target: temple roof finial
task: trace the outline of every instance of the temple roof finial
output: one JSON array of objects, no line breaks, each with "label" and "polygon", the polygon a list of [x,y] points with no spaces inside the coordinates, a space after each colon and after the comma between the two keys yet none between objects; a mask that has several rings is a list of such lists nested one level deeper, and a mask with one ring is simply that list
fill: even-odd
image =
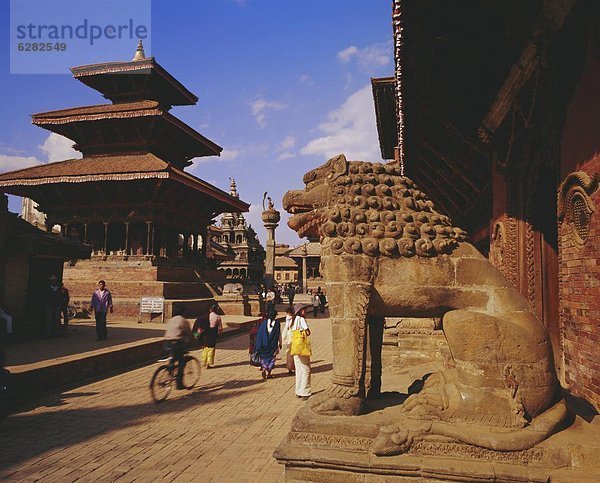
[{"label": "temple roof finial", "polygon": [[235,197],[239,199],[239,195],[236,188],[236,183],[234,178],[230,178],[230,195]]},{"label": "temple roof finial", "polygon": [[137,61],[146,59],[142,41],[143,40],[139,39],[137,47],[134,58],[133,57],[132,61]]}]

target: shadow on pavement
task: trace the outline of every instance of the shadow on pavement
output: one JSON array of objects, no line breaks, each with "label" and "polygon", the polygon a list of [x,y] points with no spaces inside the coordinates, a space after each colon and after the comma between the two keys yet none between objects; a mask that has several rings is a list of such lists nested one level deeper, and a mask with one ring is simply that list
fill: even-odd
[{"label": "shadow on pavement", "polygon": [[67,336],[48,339],[40,339],[17,342],[2,346],[5,353],[7,366],[16,366],[41,362],[97,350],[109,348],[119,345],[164,336],[164,329],[128,327],[120,327],[116,324],[108,326],[108,341],[96,341],[95,326],[78,324],[74,327],[71,325]]},{"label": "shadow on pavement", "polygon": [[[0,447],[4,448],[0,454],[0,480],[10,479],[10,475],[18,471],[20,462],[30,460],[43,453],[57,449],[70,447],[114,430],[135,427],[161,415],[173,415],[176,420],[182,416],[188,417],[191,410],[208,402],[220,401],[247,393],[258,381],[239,380],[199,387],[182,395],[180,391],[176,391],[171,398],[160,404],[153,403],[148,394],[148,402],[123,406],[113,406],[98,408],[63,409],[59,411],[23,415],[15,414],[0,422]],[[94,393],[58,394],[50,403],[39,402],[38,406],[60,406],[60,400]],[[132,435],[131,440],[132,446],[141,443],[138,436]],[[159,433],[155,435],[157,444],[165,436]],[[144,444],[154,443],[145,435]],[[9,466],[11,470],[5,471]]]}]

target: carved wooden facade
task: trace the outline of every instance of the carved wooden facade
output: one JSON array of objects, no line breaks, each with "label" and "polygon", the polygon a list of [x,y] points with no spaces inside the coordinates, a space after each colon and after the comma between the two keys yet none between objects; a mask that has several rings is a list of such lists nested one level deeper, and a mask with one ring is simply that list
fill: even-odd
[{"label": "carved wooden facade", "polygon": [[[596,305],[600,297],[600,283],[593,268],[600,248],[594,223],[598,166],[596,153],[600,150],[600,103],[597,95],[600,73],[597,33],[600,24],[598,3],[583,0],[532,2],[459,2],[395,0],[393,16],[396,66],[395,77],[372,80],[383,157],[403,162],[403,168],[431,197],[438,207],[469,232],[472,241],[502,272],[525,297],[548,330],[562,382],[594,404],[600,407],[600,384],[595,360],[600,354],[596,346],[586,345],[588,340],[600,341],[600,327],[585,320],[600,320]],[[596,373],[596,382],[585,377],[586,371]],[[586,335],[575,338],[577,323]],[[583,250],[580,258],[574,250]]]}]

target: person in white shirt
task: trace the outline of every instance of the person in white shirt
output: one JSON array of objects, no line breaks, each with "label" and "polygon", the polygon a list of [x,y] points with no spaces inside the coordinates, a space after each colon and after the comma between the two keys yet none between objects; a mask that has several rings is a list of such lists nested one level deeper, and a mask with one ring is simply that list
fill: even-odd
[{"label": "person in white shirt", "polygon": [[318,317],[318,313],[320,304],[321,302],[320,298],[318,294],[314,294],[312,297],[313,314],[315,318]]},{"label": "person in white shirt", "polygon": [[294,320],[294,311],[291,307],[286,310],[286,317],[284,326],[282,334],[282,352],[286,358],[286,366],[290,375],[294,373],[295,370],[294,359],[293,355],[290,354],[290,350],[292,337],[292,327]]},{"label": "person in white shirt", "polygon": [[[295,388],[295,393],[297,397],[307,400],[311,396],[310,381],[311,377],[310,356],[298,355],[293,356],[295,368],[295,379],[296,383]],[[306,335],[310,337],[310,331],[305,316],[306,306],[302,304],[296,304],[294,307],[294,320],[292,326],[292,330],[300,330],[305,331]]]},{"label": "person in white shirt", "polygon": [[274,290],[272,287],[267,291],[265,299],[266,304],[265,313],[270,313],[271,311],[275,310],[275,301],[276,295]]}]

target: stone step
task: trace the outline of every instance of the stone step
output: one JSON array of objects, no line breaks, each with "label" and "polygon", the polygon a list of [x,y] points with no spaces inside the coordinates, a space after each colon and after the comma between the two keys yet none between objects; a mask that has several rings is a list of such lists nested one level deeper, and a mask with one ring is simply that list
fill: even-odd
[{"label": "stone step", "polygon": [[132,280],[187,282],[195,282],[204,280],[199,269],[180,267],[170,267],[143,265],[131,265],[119,266],[109,265],[85,266],[78,264],[75,266],[66,265],[64,271],[63,278],[65,285],[72,284],[73,282],[86,281],[96,282],[101,279],[105,279],[107,282],[121,280],[125,281]]},{"label": "stone step", "polygon": [[[210,306],[215,303],[214,298],[210,297],[190,297],[184,298],[165,299],[164,308],[164,315],[165,319],[171,317],[174,307],[183,306],[186,310],[186,316],[190,318],[195,318],[202,314],[208,313]],[[130,297],[113,297],[114,314],[107,316],[110,317],[132,319],[139,319],[143,322],[160,320],[163,317],[159,314],[139,314],[140,298]],[[91,297],[71,297],[71,304],[78,308],[80,313],[88,311]],[[89,318],[93,318],[93,314],[88,314]]]},{"label": "stone step", "polygon": [[[196,282],[173,282],[151,281],[107,281],[107,287],[111,292],[114,298],[122,295],[129,298],[159,296],[171,299],[176,298],[205,297],[210,297],[211,293],[207,288],[204,283]],[[70,292],[71,298],[90,298],[96,287],[96,282],[81,282],[75,285],[70,285],[65,282],[65,285]]]}]

